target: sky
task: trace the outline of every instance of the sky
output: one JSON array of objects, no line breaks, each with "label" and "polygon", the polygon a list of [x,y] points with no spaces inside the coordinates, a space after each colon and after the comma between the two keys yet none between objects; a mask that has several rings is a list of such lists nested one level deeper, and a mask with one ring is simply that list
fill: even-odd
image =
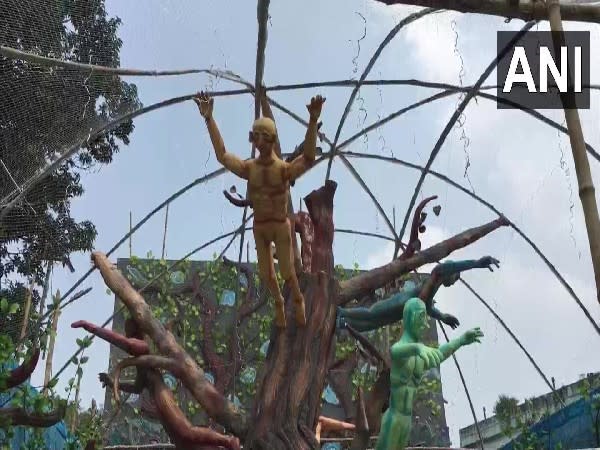
[{"label": "sky", "polygon": [[[468,105],[463,128],[452,130],[433,167],[492,203],[534,241],[569,282],[598,323],[600,317],[587,238],[568,138],[520,111],[500,110],[489,100],[481,99]],[[72,204],[73,217],[92,220],[99,232],[94,249],[106,252],[128,231],[130,211],[135,223],[175,191],[219,166],[196,106],[189,101],[137,117],[130,144],[115,156],[113,163],[81,177],[86,193]],[[578,306],[530,247],[509,228],[502,228],[450,257],[455,260],[492,255],[501,261],[499,270],[472,270],[463,276],[495,309],[531,353],[548,377],[554,377],[558,386],[576,381],[581,374],[600,370],[596,349],[599,337]],[[160,70],[198,68],[228,69],[249,80],[254,80],[257,26],[255,2],[230,1],[147,0],[142,9],[135,0],[106,0],[108,14],[121,17],[121,67]],[[381,41],[399,20],[420,8],[400,6],[388,7],[371,0],[345,0],[290,2],[272,0],[270,10],[264,81],[270,85],[358,78]],[[415,79],[471,85],[496,55],[496,31],[520,29],[522,21],[445,12],[419,19],[401,31],[383,51],[368,79]],[[461,327],[449,333],[452,338],[477,325],[484,331],[483,343],[461,349],[457,354],[480,420],[484,406],[490,415],[498,395],[507,394],[522,400],[547,392],[547,387],[518,347],[480,302],[459,284],[438,292],[437,307],[460,318]],[[243,212],[223,199],[221,191],[235,184],[244,193],[244,185],[230,173],[192,189],[170,205],[165,257],[174,260],[203,243],[238,226]],[[350,151],[392,156],[423,165],[459,100],[455,95],[415,110],[352,143]],[[429,214],[423,248],[495,218],[495,214],[456,189],[428,176],[418,199],[437,194],[441,216]],[[350,159],[391,218],[394,213],[398,231],[419,175],[418,171],[379,161]],[[53,366],[58,369],[72,354],[84,332],[69,327],[78,318],[101,324],[113,312],[113,298],[96,272],[81,287],[93,287],[92,292],[62,311]],[[334,226],[392,235],[365,192],[337,160],[330,177],[338,183],[334,204]],[[433,93],[430,89],[404,86],[363,87],[341,133],[342,140],[380,118]],[[128,77],[126,81],[135,83],[144,105],[206,89],[221,90],[237,88],[233,83],[200,74],[175,77]],[[253,96],[216,98],[214,115],[229,150],[246,158],[251,152],[246,136],[253,119]],[[317,93],[325,96],[322,131],[332,140],[352,89],[339,87],[273,92],[272,98],[307,119],[306,103]],[[394,252],[391,243],[379,239],[336,234],[334,245],[336,263],[368,269],[390,262]],[[474,422],[454,363],[449,359],[441,368],[447,419],[454,447],[459,445],[458,429]],[[105,396],[96,374],[107,370],[109,345],[97,339],[89,350],[81,394],[83,406],[94,398],[101,404]],[[161,210],[132,237],[134,255],[161,254],[165,214]],[[600,150],[600,96],[593,91],[590,109],[579,111],[586,141]],[[56,268],[51,289],[65,292],[90,266],[89,253],[74,256],[75,275]],[[304,138],[305,128],[275,111],[283,151],[289,151]],[[320,164],[295,184],[292,193],[296,210],[301,198],[324,183],[326,166]],[[600,81],[599,27],[565,22],[565,30],[591,30],[592,84]],[[208,259],[226,245],[222,242],[194,255],[198,259]],[[595,184],[600,183],[599,162],[589,159]],[[563,111],[541,111],[545,115],[562,124]],[[129,257],[129,246],[124,243],[111,258]],[[41,363],[32,382],[41,385],[43,367]],[[225,255],[237,258],[238,240]],[[75,372],[72,366],[63,378],[66,382]],[[546,21],[533,30],[548,30]],[[494,71],[485,84],[496,83]]]}]

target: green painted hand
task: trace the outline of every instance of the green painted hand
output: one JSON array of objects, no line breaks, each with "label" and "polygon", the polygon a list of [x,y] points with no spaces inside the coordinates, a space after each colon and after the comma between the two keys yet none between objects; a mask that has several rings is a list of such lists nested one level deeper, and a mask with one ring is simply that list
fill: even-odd
[{"label": "green painted hand", "polygon": [[483,337],[483,333],[478,326],[476,328],[469,330],[462,335],[460,339],[461,339],[461,344],[464,345],[468,345],[472,344],[476,342],[481,343],[480,339]]},{"label": "green painted hand", "polygon": [[436,348],[429,347],[419,342],[417,356],[423,359],[427,369],[438,367],[443,359],[442,353]]}]

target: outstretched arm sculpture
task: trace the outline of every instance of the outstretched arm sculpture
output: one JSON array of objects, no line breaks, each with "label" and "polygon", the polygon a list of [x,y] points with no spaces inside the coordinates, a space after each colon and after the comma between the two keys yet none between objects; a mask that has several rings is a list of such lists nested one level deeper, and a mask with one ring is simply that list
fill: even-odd
[{"label": "outstretched arm sculpture", "polygon": [[449,342],[437,348],[428,347],[421,342],[425,331],[429,327],[425,303],[420,298],[412,298],[404,305],[404,331],[400,340],[391,347],[391,359],[392,363],[390,376],[391,386],[389,407],[383,415],[376,450],[402,450],[407,447],[412,425],[412,416],[413,404],[417,389],[425,372],[432,368],[438,367],[445,360],[461,347],[479,341],[483,334],[479,328],[469,330],[460,337]]},{"label": "outstretched arm sculpture", "polygon": [[288,216],[288,199],[290,182],[298,178],[311,167],[315,159],[318,122],[324,100],[321,96],[313,97],[307,107],[310,117],[303,148],[303,153],[290,162],[283,161],[274,150],[277,139],[277,132],[273,120],[263,117],[256,120],[249,135],[249,139],[259,151],[259,157],[244,161],[226,150],[218,128],[213,116],[214,99],[201,93],[195,99],[201,114],[204,117],[217,159],[224,166],[239,177],[248,181],[248,199],[254,210],[253,232],[255,239],[260,278],[266,283],[275,301],[277,326],[284,328],[286,324],[284,301],[276,279],[271,246],[275,242],[279,265],[283,279],[291,286],[296,314],[296,322],[300,325],[306,325],[304,298],[300,290],[293,263],[291,226]]},{"label": "outstretched arm sculpture", "polygon": [[459,324],[458,319],[449,314],[443,313],[435,307],[434,297],[441,285],[448,287],[453,285],[459,278],[461,272],[477,268],[487,268],[493,272],[492,266],[499,267],[499,261],[488,255],[477,260],[447,261],[436,266],[428,277],[420,281],[413,287],[401,291],[386,299],[379,301],[370,307],[338,308],[337,321],[338,327],[342,329],[347,325],[360,332],[370,331],[401,320],[406,303],[410,298],[418,297],[425,302],[428,315],[447,324],[455,329]]},{"label": "outstretched arm sculpture", "polygon": [[[119,382],[119,372],[127,366],[136,364],[131,357],[120,362],[115,371],[114,379],[104,372],[98,375],[104,387],[110,386],[113,390],[114,398],[119,399],[118,391],[140,394],[144,389],[148,389],[155,405],[155,411],[167,434],[178,449],[195,450],[200,450],[209,446],[218,446],[233,450],[240,450],[239,438],[223,435],[205,427],[200,427],[192,425],[176,403],[172,391],[165,383],[159,370],[148,367],[137,366],[136,380],[132,382]],[[129,318],[125,320],[125,336],[115,332],[84,321],[74,322],[71,326],[75,328],[82,328],[116,346],[136,357],[150,356],[150,351],[141,331],[133,319]]]}]

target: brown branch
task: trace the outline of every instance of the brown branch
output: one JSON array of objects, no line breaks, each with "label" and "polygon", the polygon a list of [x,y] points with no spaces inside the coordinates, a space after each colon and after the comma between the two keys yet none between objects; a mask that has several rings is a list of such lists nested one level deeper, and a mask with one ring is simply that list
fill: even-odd
[{"label": "brown branch", "polygon": [[148,345],[144,340],[131,337],[129,338],[122,335],[114,331],[82,320],[71,323],[71,328],[83,328],[87,331],[124,351],[129,354],[136,356],[144,355],[151,353]]},{"label": "brown branch", "polygon": [[235,206],[240,207],[247,207],[254,208],[250,199],[244,198],[235,197],[228,191],[223,189],[223,193],[227,200]]},{"label": "brown branch", "polygon": [[[470,13],[491,15],[527,21],[532,20],[548,20],[548,14],[545,2],[532,0],[526,1],[516,1],[514,5],[505,0],[375,0],[388,5],[410,5],[422,7],[430,7],[438,9],[452,10],[464,13]],[[560,13],[564,21],[570,21],[600,23],[600,6],[596,4],[561,3],[560,8]]]},{"label": "brown branch", "polygon": [[0,388],[0,392],[7,390],[20,385],[28,379],[31,375],[35,369],[39,360],[40,350],[39,348],[35,348],[32,354],[29,359],[25,361],[19,366],[11,371],[6,381],[6,385],[5,389]]},{"label": "brown branch", "polygon": [[385,285],[403,274],[411,271],[425,264],[439,261],[458,249],[466,247],[500,227],[510,225],[503,216],[484,225],[467,230],[424,250],[405,260],[395,260],[390,263],[361,274],[340,283],[339,305],[342,305],[355,298],[359,298],[380,287]]},{"label": "brown branch", "polygon": [[[427,203],[439,197],[437,196],[432,196],[425,199],[415,208],[409,241],[404,251],[399,257],[399,259],[407,259],[413,256],[415,252],[420,251],[421,247],[421,243],[418,237],[420,227],[424,221],[424,217],[422,217],[422,212]],[[398,240],[396,254],[400,246],[400,242]]]},{"label": "brown branch", "polygon": [[64,419],[66,411],[66,403],[62,402],[56,409],[46,413],[28,413],[25,409],[16,407],[0,408],[0,422],[14,426],[28,426],[38,428],[47,428],[53,426],[63,419]]},{"label": "brown branch", "polygon": [[203,370],[198,366],[193,358],[181,348],[172,334],[168,332],[160,322],[152,316],[151,310],[140,294],[134,290],[126,279],[107,258],[104,254],[95,251],[92,255],[92,259],[109,288],[118,296],[128,309],[132,317],[143,333],[149,336],[156,345],[160,353],[167,355],[174,360],[184,369],[179,377],[183,384],[200,404],[209,416],[237,436],[244,437],[248,427],[247,416],[233,404],[223,397],[209,381],[205,379]]},{"label": "brown branch", "polygon": [[144,355],[142,356],[138,356],[126,358],[120,361],[116,367],[112,378],[113,384],[112,388],[114,397],[116,402],[120,403],[119,392],[119,379],[121,371],[125,368],[133,366],[138,366],[153,369],[163,369],[167,370],[177,377],[180,377],[183,369],[177,364],[177,362],[169,358],[157,355]]}]

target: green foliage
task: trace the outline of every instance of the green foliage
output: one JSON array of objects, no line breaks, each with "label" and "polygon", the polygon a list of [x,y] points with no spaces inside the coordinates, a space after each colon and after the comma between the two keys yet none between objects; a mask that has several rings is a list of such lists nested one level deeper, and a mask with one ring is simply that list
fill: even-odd
[{"label": "green foliage", "polygon": [[[65,144],[78,142],[93,123],[105,122],[140,105],[135,85],[126,83],[115,77],[78,71],[37,69],[22,61],[0,58],[0,98],[31,107],[31,114],[8,110],[0,115],[0,159],[22,182],[57,156],[55,152],[65,149]],[[121,144],[128,144],[130,134],[134,127],[132,121],[127,121],[99,137],[86,143],[77,153],[44,179],[25,197],[26,201],[12,210],[3,221],[0,231],[0,279],[15,273],[36,279],[37,284],[43,283],[45,261],[67,262],[70,253],[92,250],[97,228],[89,221],[76,222],[70,213],[71,201],[84,193],[79,173],[100,164],[109,164]],[[103,0],[64,0],[46,2],[26,1],[18,14],[11,14],[2,31],[3,45],[38,54],[78,62],[118,67],[122,41],[116,36],[121,19],[108,17]],[[4,284],[1,294],[15,301],[23,299],[21,283]],[[13,192],[14,184],[3,169],[0,173],[0,199]]]}]

